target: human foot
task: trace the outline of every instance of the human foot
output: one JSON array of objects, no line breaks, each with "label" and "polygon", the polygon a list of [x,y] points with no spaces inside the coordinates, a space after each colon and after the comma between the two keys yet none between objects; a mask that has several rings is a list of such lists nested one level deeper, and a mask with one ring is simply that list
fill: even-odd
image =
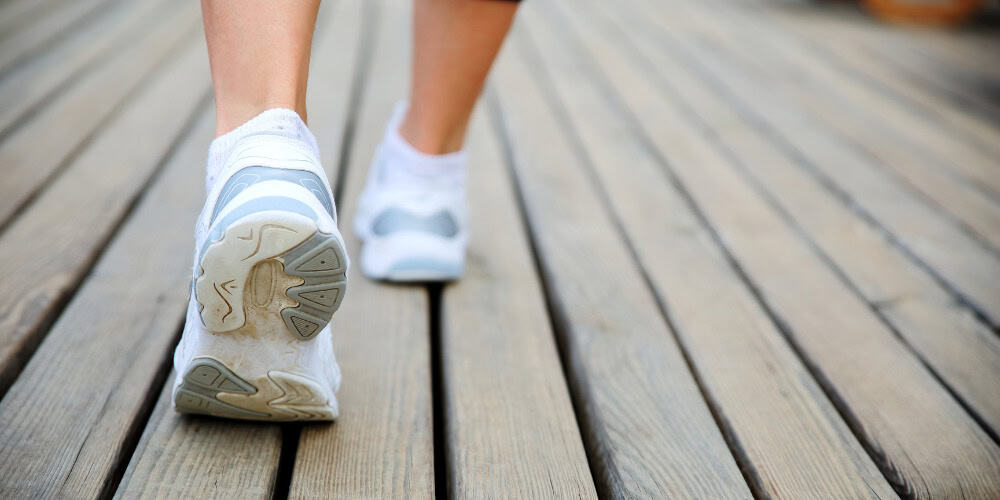
[{"label": "human foot", "polygon": [[467,241],[466,222],[466,155],[464,151],[442,155],[430,155],[419,152],[399,135],[398,128],[405,110],[405,104],[399,104],[386,129],[385,136],[376,153],[354,222],[356,235],[364,242],[361,253],[361,268],[365,275],[374,279],[403,282],[424,281],[445,281],[457,279],[463,274]]},{"label": "human foot", "polygon": [[277,108],[264,113],[213,142],[209,160],[206,206],[198,219],[192,289],[183,336],[175,352],[176,381],[173,396],[177,411],[256,420],[330,420],[337,416],[336,392],[341,377],[333,353],[329,320],[342,302],[347,283],[348,258],[336,222],[336,211],[328,180],[322,169],[314,138],[295,112]]}]

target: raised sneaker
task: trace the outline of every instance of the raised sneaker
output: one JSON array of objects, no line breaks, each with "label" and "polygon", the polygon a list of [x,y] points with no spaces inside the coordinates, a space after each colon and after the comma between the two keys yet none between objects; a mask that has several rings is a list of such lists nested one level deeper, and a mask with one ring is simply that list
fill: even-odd
[{"label": "raised sneaker", "polygon": [[293,111],[278,109],[267,111],[236,130],[215,140],[210,151],[207,184],[207,201],[197,223],[192,288],[183,335],[173,357],[177,375],[173,393],[174,406],[178,411],[244,419],[280,421],[301,420],[332,420],[338,414],[336,395],[341,375],[334,356],[329,322],[345,296],[349,261],[337,224],[334,200],[311,133]]}]

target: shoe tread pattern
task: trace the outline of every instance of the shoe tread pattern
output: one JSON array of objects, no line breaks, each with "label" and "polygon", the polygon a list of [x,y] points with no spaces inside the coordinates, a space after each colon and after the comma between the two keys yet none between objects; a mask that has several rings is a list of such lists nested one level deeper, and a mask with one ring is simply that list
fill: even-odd
[{"label": "shoe tread pattern", "polygon": [[[223,363],[211,357],[199,357],[192,362],[174,393],[175,406],[179,412],[239,419],[281,421],[308,420],[332,420],[337,415],[336,404],[325,397],[320,385],[310,377],[273,369],[257,381],[267,384],[260,389],[238,376]],[[264,394],[272,395],[270,400],[262,404],[260,397]],[[268,412],[258,411],[265,408]]]},{"label": "shoe tread pattern", "polygon": [[285,274],[300,277],[304,280],[303,284],[289,288],[285,294],[300,304],[296,307],[283,309],[281,313],[287,327],[292,334],[304,340],[311,339],[328,323],[342,302],[347,283],[346,270],[346,256],[342,243],[334,235],[318,232],[283,256]]},{"label": "shoe tread pattern", "polygon": [[212,358],[196,358],[186,372],[180,385],[175,389],[174,398],[176,408],[181,412],[239,418],[268,418],[268,414],[241,408],[219,400],[218,394],[224,392],[238,394],[256,394],[257,388],[236,375],[222,363]]}]

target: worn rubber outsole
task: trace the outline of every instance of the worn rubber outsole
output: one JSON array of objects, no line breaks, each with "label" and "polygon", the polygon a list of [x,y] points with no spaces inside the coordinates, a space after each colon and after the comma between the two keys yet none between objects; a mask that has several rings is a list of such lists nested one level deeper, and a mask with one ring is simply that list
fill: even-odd
[{"label": "worn rubber outsole", "polygon": [[[195,297],[201,307],[200,314],[207,329],[214,333],[232,332],[247,325],[249,307],[267,308],[272,303],[278,305],[285,328],[296,338],[307,340],[313,338],[331,319],[343,300],[347,283],[347,258],[343,243],[338,235],[320,232],[312,219],[295,213],[272,211],[252,214],[238,220],[225,230],[221,239],[208,246],[201,259],[201,273],[195,282]],[[273,327],[273,325],[254,325],[256,329]]]},{"label": "worn rubber outsole", "polygon": [[336,400],[331,396],[326,396],[321,386],[316,380],[304,375],[275,370],[249,381],[238,376],[222,362],[212,357],[204,356],[193,359],[173,394],[175,407],[179,412],[249,420],[282,421],[311,420],[329,421],[336,417],[338,412]]}]

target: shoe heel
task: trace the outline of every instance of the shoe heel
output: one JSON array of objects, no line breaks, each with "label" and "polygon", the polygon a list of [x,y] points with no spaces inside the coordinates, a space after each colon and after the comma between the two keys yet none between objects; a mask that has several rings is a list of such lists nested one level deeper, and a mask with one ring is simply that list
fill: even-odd
[{"label": "shoe heel", "polygon": [[252,214],[236,221],[226,229],[221,238],[207,247],[201,259],[201,273],[195,283],[195,297],[200,306],[201,319],[208,330],[214,333],[236,332],[240,330],[256,334],[261,328],[274,329],[279,320],[293,337],[304,340],[312,339],[331,319],[343,299],[347,282],[347,262],[345,249],[338,235],[319,232],[314,221],[299,214],[275,211]]}]

